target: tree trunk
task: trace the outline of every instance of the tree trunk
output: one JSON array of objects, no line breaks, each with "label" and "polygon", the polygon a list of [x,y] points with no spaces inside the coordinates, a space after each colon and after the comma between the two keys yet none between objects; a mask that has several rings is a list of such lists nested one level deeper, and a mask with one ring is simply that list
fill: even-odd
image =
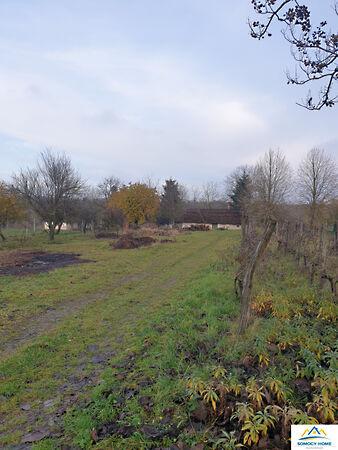
[{"label": "tree trunk", "polygon": [[63,222],[62,224],[62,222],[58,224],[56,228],[56,234],[59,234],[61,230]]},{"label": "tree trunk", "polygon": [[242,211],[241,218],[241,224],[242,239],[241,241],[243,245],[246,241],[248,233],[249,223],[249,219],[247,213],[243,212]]},{"label": "tree trunk", "polygon": [[122,234],[127,234],[129,230],[129,222],[126,220],[124,220],[123,225],[123,229]]},{"label": "tree trunk", "polygon": [[310,230],[313,230],[316,220],[316,212],[317,206],[316,202],[313,201],[310,206]]},{"label": "tree trunk", "polygon": [[298,265],[299,266],[301,265],[302,251],[302,244],[304,237],[304,227],[303,222],[300,222],[298,226],[298,232],[296,235],[296,253]]},{"label": "tree trunk", "polygon": [[53,223],[49,223],[48,225],[49,231],[49,240],[52,241],[54,240],[55,234],[55,225]]},{"label": "tree trunk", "polygon": [[290,223],[288,222],[286,222],[285,227],[285,232],[284,249],[284,253],[286,254],[289,248],[289,239],[290,227]]},{"label": "tree trunk", "polygon": [[241,272],[239,270],[236,275],[234,281],[234,286],[235,294],[238,300],[241,296],[242,291],[243,287],[243,284],[241,276]]},{"label": "tree trunk", "polygon": [[304,267],[307,268],[307,259],[306,255],[303,255],[303,259]]},{"label": "tree trunk", "polygon": [[0,229],[0,237],[4,243],[5,240],[6,242],[6,238],[3,233],[1,227]]},{"label": "tree trunk", "polygon": [[278,248],[277,246],[278,251],[281,250],[281,249],[283,245],[283,237],[284,223],[282,222],[278,222],[276,228],[276,232],[277,240]]},{"label": "tree trunk", "polygon": [[241,335],[247,327],[249,321],[250,315],[250,309],[252,290],[252,283],[254,274],[258,264],[268,245],[275,230],[276,226],[276,221],[272,220],[269,220],[266,225],[262,236],[258,242],[252,256],[247,264],[243,279],[243,285],[241,297],[241,311],[239,329],[238,331]]},{"label": "tree trunk", "polygon": [[242,294],[243,282],[243,277],[245,266],[245,255],[247,254],[249,245],[248,241],[249,231],[249,218],[247,214],[242,210],[241,219],[241,241],[239,253],[239,262],[240,264],[234,280],[234,286],[236,297],[240,298]]},{"label": "tree trunk", "polygon": [[[318,268],[321,273],[325,272],[326,260],[326,253],[324,243],[324,228],[322,224],[319,230],[319,243],[317,257],[317,262]],[[320,286],[321,288],[321,284],[320,282]]]}]

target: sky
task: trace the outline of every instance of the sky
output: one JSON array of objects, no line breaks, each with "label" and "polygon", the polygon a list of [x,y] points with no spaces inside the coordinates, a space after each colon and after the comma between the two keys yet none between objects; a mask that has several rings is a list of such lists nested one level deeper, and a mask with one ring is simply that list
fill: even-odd
[{"label": "sky", "polygon": [[[158,181],[172,176],[188,186],[200,185],[210,180],[221,181],[238,165],[252,164],[270,148],[282,150],[292,165],[296,166],[308,150],[315,146],[323,148],[336,158],[338,153],[338,108],[311,113],[295,104],[308,91],[286,85],[285,71],[295,69],[289,46],[282,38],[277,27],[269,40],[257,41],[250,37],[247,23],[248,17],[254,17],[250,0],[0,0],[0,179],[10,180],[13,173],[34,165],[39,154],[46,147],[67,153],[88,183],[97,184],[106,176],[114,175],[127,182],[151,177]],[[333,17],[328,2],[312,1],[318,19]]]}]

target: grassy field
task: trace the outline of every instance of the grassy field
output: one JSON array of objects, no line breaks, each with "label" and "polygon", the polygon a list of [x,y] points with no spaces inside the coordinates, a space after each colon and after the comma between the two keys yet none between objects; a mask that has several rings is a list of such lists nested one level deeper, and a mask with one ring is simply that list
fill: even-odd
[{"label": "grassy field", "polygon": [[239,304],[233,293],[233,275],[236,268],[235,258],[239,232],[214,232],[180,235],[175,243],[159,244],[144,249],[112,251],[107,241],[74,235],[62,235],[55,244],[44,244],[40,237],[27,242],[27,246],[45,250],[75,252],[95,262],[59,269],[53,272],[21,278],[0,277],[2,351],[1,374],[0,447],[7,448],[28,440],[36,440],[31,447],[36,450],[65,448],[132,449],[174,448],[179,449],[236,449],[241,442],[253,448],[259,443],[261,448],[287,448],[291,423],[332,423],[336,390],[336,308],[328,294],[311,287],[290,258],[276,254],[274,249],[270,250],[257,276],[253,307],[254,319],[244,336],[237,336]]},{"label": "grassy field", "polygon": [[[45,234],[24,241],[24,247],[56,252],[75,252],[94,262],[69,267],[38,275],[22,277],[0,277],[1,308],[0,313],[1,339],[1,399],[1,446],[16,444],[29,432],[39,430],[43,433],[57,432],[63,411],[86,396],[88,388],[97,382],[101,372],[113,355],[121,355],[131,347],[137,329],[146,327],[159,310],[169,309],[174,298],[190,280],[200,276],[200,271],[208,267],[217,257],[217,251],[223,249],[225,241],[236,241],[235,234],[209,233],[197,233],[178,237],[176,243],[160,244],[145,249],[113,251],[106,240],[99,240],[75,234],[62,234],[54,244],[47,243]],[[6,245],[7,249],[15,247],[16,240],[12,237]]]}]

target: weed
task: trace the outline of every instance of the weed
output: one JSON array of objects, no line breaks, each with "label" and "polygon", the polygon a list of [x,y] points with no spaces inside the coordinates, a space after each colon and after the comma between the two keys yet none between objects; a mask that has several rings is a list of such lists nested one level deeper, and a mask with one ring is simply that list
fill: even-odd
[{"label": "weed", "polygon": [[214,442],[214,448],[217,449],[219,448],[229,450],[235,450],[239,448],[243,447],[243,444],[239,443],[234,431],[228,432],[222,430],[222,436],[212,442]]}]

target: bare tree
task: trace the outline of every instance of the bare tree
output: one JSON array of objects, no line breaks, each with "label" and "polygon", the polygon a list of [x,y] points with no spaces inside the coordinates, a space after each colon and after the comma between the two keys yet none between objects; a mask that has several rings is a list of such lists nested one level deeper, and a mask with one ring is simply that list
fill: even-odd
[{"label": "bare tree", "polygon": [[119,178],[118,178],[114,176],[109,176],[111,177],[106,177],[98,186],[99,192],[105,200],[108,200],[112,195],[114,193],[118,191],[122,184]]},{"label": "bare tree", "polygon": [[270,218],[266,223],[264,230],[260,238],[255,246],[253,253],[249,259],[245,270],[242,284],[241,299],[241,309],[239,329],[239,333],[243,333],[247,327],[250,317],[250,312],[252,292],[253,278],[257,267],[268,245],[275,230],[276,226],[276,221]]},{"label": "bare tree", "polygon": [[203,185],[202,188],[202,200],[206,206],[207,208],[211,208],[213,203],[214,202],[218,199],[219,195],[219,190],[217,182],[209,181]]},{"label": "bare tree", "polygon": [[298,181],[299,193],[302,200],[310,206],[310,224],[313,225],[315,221],[319,206],[325,202],[329,201],[337,196],[338,190],[338,172],[337,165],[333,159],[324,152],[324,150],[318,148],[314,148],[308,152],[308,153],[301,163],[298,170]]},{"label": "bare tree", "polygon": [[239,333],[243,333],[247,327],[250,317],[250,313],[253,281],[255,272],[275,230],[280,208],[286,197],[290,178],[290,168],[283,155],[278,151],[269,150],[261,160],[256,165],[253,171],[251,187],[252,191],[250,203],[247,207],[248,213],[248,218],[251,227],[256,226],[258,232],[245,235],[247,250],[247,258],[242,260],[240,269],[237,275],[241,302],[241,311],[239,329]]},{"label": "bare tree", "polygon": [[[158,179],[154,179],[152,175],[148,175],[144,177],[142,181],[142,184],[144,184],[148,187],[152,189],[154,189],[158,192],[160,192],[161,188],[160,180]],[[131,182],[130,184],[132,184]]]},{"label": "bare tree", "polygon": [[68,216],[72,223],[77,223],[78,227],[80,227],[82,232],[85,234],[88,229],[94,230],[95,229],[104,209],[104,202],[102,198],[98,198],[98,194],[97,189],[89,188],[83,191],[81,197],[74,199],[71,203],[71,208]]},{"label": "bare tree", "polygon": [[279,150],[272,150],[270,149],[255,167],[253,173],[253,189],[255,201],[255,207],[261,205],[263,209],[261,212],[264,217],[273,216],[276,212],[276,207],[285,201],[289,193],[292,186],[292,179],[291,168],[284,157]]},{"label": "bare tree", "polygon": [[80,177],[72,166],[71,161],[65,154],[55,154],[49,149],[45,149],[41,154],[36,168],[23,171],[13,177],[13,182],[15,190],[48,225],[50,241],[54,239],[55,231],[57,226],[64,221],[65,216],[68,205],[81,191],[83,187],[83,183]]},{"label": "bare tree", "polygon": [[[306,2],[302,3],[297,0],[251,0],[256,13],[264,17],[264,23],[257,20],[249,22],[252,38],[263,39],[267,36],[271,37],[271,29],[274,22],[279,22],[284,26],[282,33],[287,42],[291,43],[291,51],[299,70],[296,69],[294,75],[287,73],[288,84],[301,85],[320,83],[318,99],[314,100],[310,90],[307,98],[298,104],[310,110],[318,110],[325,106],[332,107],[338,101],[338,97],[334,90],[338,77],[338,31],[331,32],[327,28],[328,24],[326,20],[322,20],[316,27],[312,24],[311,9]],[[338,17],[338,4],[336,1],[332,10],[333,16]]]},{"label": "bare tree", "polygon": [[199,188],[200,187],[194,186],[190,189],[190,198],[192,203],[196,204],[200,202],[201,198],[201,192]]},{"label": "bare tree", "polygon": [[189,192],[188,188],[184,185],[183,184],[179,184],[179,190],[181,198],[182,198],[182,202],[185,203],[188,201],[189,197]]}]

